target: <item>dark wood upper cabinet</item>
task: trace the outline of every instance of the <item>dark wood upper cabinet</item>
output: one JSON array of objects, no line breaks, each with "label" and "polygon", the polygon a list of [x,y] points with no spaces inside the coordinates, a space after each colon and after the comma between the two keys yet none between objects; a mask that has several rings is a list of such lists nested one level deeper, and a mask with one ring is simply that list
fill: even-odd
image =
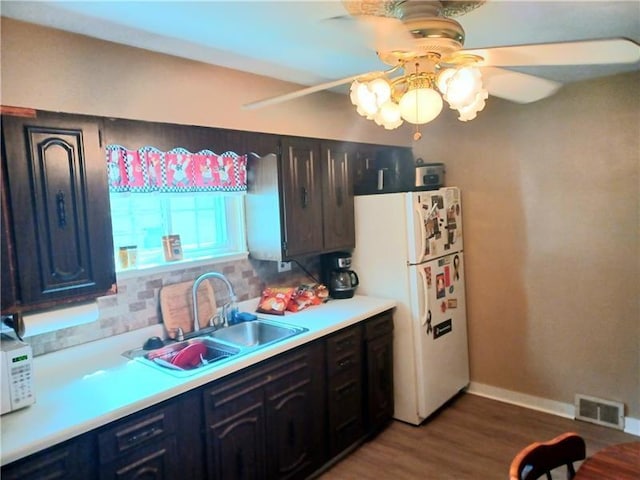
[{"label": "dark wood upper cabinet", "polygon": [[323,142],[321,146],[322,156],[321,163],[323,192],[322,193],[323,215],[323,250],[328,252],[344,249],[351,249],[355,247],[354,206],[353,181],[352,175],[353,149],[343,142]]},{"label": "dark wood upper cabinet", "polygon": [[100,140],[100,121],[89,117],[41,112],[33,118],[2,116],[2,130],[8,189],[8,199],[15,249],[19,303],[21,307],[47,306],[75,299],[96,297],[113,290],[115,278],[110,210],[105,159]]},{"label": "dark wood upper cabinet", "polygon": [[247,233],[249,249],[254,258],[264,260],[285,260],[301,256],[320,254],[345,249],[353,249],[355,244],[353,192],[351,166],[352,151],[348,143],[285,136],[281,141],[278,155],[272,154],[259,158],[251,155],[248,162]]},{"label": "dark wood upper cabinet", "polygon": [[15,309],[18,300],[17,283],[17,274],[15,264],[15,257],[14,253],[15,243],[12,236],[11,225],[11,214],[8,207],[8,185],[6,182],[4,154],[0,158],[0,180],[1,184],[0,197],[0,270],[1,273],[0,284],[1,291],[0,298],[1,303],[0,308],[3,313],[9,313]]},{"label": "dark wood upper cabinet", "polygon": [[282,142],[282,182],[281,186],[283,205],[284,249],[286,257],[293,257],[323,252],[322,197],[323,193],[321,183],[321,168],[318,142],[310,139],[297,139],[285,138]]}]

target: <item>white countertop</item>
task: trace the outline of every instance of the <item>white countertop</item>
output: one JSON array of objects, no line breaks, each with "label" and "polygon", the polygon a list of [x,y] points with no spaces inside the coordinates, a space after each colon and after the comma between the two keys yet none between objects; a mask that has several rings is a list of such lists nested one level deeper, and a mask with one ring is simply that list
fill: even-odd
[{"label": "white countertop", "polygon": [[[36,357],[34,361],[34,382],[36,403],[30,407],[3,415],[0,419],[0,463],[4,465],[210,382],[224,376],[395,307],[395,301],[357,295],[350,299],[336,300],[295,313],[287,312],[284,316],[258,315],[293,325],[306,327],[308,331],[257,351],[236,357],[229,361],[212,366],[185,378],[179,378],[136,360],[130,360],[121,355],[124,351],[139,347],[151,336],[163,336],[163,326],[160,324]],[[258,299],[239,304],[242,311],[254,312]]]}]

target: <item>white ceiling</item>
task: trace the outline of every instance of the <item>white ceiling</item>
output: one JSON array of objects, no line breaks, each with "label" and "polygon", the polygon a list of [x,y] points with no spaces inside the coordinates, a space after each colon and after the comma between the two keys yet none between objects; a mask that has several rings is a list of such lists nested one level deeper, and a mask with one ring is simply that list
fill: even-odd
[{"label": "white ceiling", "polygon": [[[29,1],[3,0],[0,13],[4,16],[115,42],[307,85],[386,68],[379,60],[371,47],[372,42],[346,14],[345,6],[339,1],[122,1]],[[476,48],[565,41],[624,37],[640,43],[640,0],[614,1],[509,1],[489,0],[479,8],[457,19],[466,31],[465,48]],[[517,70],[564,83],[640,69],[639,62],[630,65],[565,66],[559,67],[524,67]]]}]

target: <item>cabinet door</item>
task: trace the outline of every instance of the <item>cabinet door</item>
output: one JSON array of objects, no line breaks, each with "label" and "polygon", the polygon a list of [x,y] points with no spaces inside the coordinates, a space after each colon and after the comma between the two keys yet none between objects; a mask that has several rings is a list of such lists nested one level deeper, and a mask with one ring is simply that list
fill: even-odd
[{"label": "cabinet door", "polygon": [[265,430],[263,388],[253,386],[251,382],[236,384],[235,379],[231,384],[227,382],[223,385],[205,391],[204,396],[207,431],[206,443],[207,451],[208,479],[248,480],[265,478]]},{"label": "cabinet door", "polygon": [[308,139],[282,139],[282,180],[284,244],[283,250],[286,257],[292,257],[321,252],[323,247],[321,174],[318,142]]},{"label": "cabinet door", "polygon": [[269,373],[270,381],[265,388],[267,420],[266,426],[269,437],[267,448],[267,478],[289,479],[306,477],[322,465],[324,447],[323,436],[324,411],[321,379],[322,375],[322,351],[319,344],[306,347],[286,356],[276,370]]},{"label": "cabinet door", "polygon": [[0,285],[1,289],[0,300],[1,304],[0,309],[3,313],[12,311],[16,305],[17,300],[15,263],[14,252],[15,246],[11,232],[11,222],[10,213],[8,207],[8,189],[6,181],[4,156],[0,157],[0,183],[1,187],[0,194],[0,259],[1,271]]},{"label": "cabinet door", "polygon": [[391,335],[385,335],[367,342],[367,350],[368,408],[368,433],[374,434],[381,430],[392,419],[394,406],[393,377],[393,339]]},{"label": "cabinet door", "polygon": [[361,144],[354,145],[355,153],[352,158],[353,182],[354,194],[359,195],[376,193],[378,182],[377,176],[378,176],[376,161],[376,157],[379,147],[373,145]]},{"label": "cabinet door", "polygon": [[393,318],[391,312],[384,312],[368,320],[364,325],[366,348],[367,415],[367,428],[368,434],[373,435],[383,429],[392,418],[394,409],[393,372]]},{"label": "cabinet door", "polygon": [[345,249],[355,248],[354,204],[352,181],[351,153],[345,144],[331,142],[322,144],[322,180],[323,190],[322,194],[323,214],[324,252]]},{"label": "cabinet door", "polygon": [[334,457],[363,438],[364,434],[362,361],[362,330],[360,324],[345,329],[327,338],[328,409],[329,449],[330,457]]},{"label": "cabinet door", "polygon": [[13,227],[17,239],[16,252],[20,296],[23,304],[35,304],[74,297],[106,294],[115,282],[115,273],[107,179],[104,154],[100,145],[98,122],[86,118],[59,114],[39,114],[37,118],[3,117],[3,130]]},{"label": "cabinet door", "polygon": [[61,445],[49,448],[40,453],[36,454],[2,467],[0,477],[4,480],[84,480],[95,478],[94,467],[96,463],[89,460],[95,458],[95,445],[90,435],[85,435]]}]

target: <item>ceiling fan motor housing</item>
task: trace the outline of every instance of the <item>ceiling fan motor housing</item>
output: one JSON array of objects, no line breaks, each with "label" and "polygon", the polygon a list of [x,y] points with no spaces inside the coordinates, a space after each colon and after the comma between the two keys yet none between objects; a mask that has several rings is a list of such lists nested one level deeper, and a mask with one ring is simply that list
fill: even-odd
[{"label": "ceiling fan motor housing", "polygon": [[414,38],[409,49],[397,49],[386,51],[379,51],[378,56],[385,63],[391,66],[404,63],[409,59],[427,56],[439,58],[446,58],[463,48],[465,35],[461,25],[453,19],[442,17],[411,17],[402,19],[403,23]]}]

